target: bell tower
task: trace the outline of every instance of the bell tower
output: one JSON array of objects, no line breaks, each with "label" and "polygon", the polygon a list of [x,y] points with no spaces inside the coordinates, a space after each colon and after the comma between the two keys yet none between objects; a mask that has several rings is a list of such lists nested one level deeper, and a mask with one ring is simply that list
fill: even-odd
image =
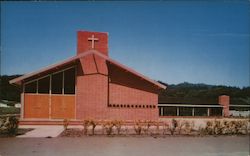
[{"label": "bell tower", "polygon": [[78,55],[85,52],[89,50],[96,50],[105,55],[108,56],[108,33],[104,32],[98,32],[82,31],[78,31],[77,34],[77,55]]}]

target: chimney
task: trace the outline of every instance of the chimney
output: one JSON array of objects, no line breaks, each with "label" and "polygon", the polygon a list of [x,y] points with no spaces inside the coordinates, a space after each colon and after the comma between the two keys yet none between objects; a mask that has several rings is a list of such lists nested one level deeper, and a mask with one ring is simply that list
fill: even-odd
[{"label": "chimney", "polygon": [[229,109],[230,101],[230,97],[226,95],[223,95],[219,96],[219,104],[223,106],[223,115],[226,117],[230,116],[229,115]]},{"label": "chimney", "polygon": [[98,32],[82,31],[78,31],[77,34],[77,55],[78,55],[85,52],[89,50],[95,50],[107,56],[108,56],[108,33],[104,32]]}]

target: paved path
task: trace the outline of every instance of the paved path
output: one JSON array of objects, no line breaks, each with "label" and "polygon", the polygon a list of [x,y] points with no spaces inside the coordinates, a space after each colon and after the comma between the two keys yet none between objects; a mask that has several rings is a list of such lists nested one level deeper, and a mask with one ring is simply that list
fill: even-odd
[{"label": "paved path", "polygon": [[18,137],[23,138],[31,138],[44,137],[42,138],[47,137],[57,137],[63,130],[63,126],[56,126],[52,125],[46,126],[28,125],[21,125],[23,126],[19,126],[19,128],[34,128],[34,130],[30,131],[23,135],[18,136]]},{"label": "paved path", "polygon": [[53,155],[64,156],[129,156],[199,156],[249,156],[249,141],[248,136],[243,136],[235,137],[237,136],[205,137],[169,137],[163,138],[141,137],[112,137],[90,136],[89,137],[73,138],[4,138],[0,138],[0,156],[45,156]]}]

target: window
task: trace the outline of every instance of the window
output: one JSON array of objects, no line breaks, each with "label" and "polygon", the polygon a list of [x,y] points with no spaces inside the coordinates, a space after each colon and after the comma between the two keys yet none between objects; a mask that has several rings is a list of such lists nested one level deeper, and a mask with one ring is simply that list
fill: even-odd
[{"label": "window", "polygon": [[70,68],[72,69],[69,69],[65,71],[64,72],[64,94],[75,94],[75,68]]},{"label": "window", "polygon": [[192,116],[192,108],[190,107],[179,107],[179,116]]},{"label": "window", "polygon": [[50,83],[50,77],[49,76],[38,80],[38,93],[43,93],[48,94],[49,93]]},{"label": "window", "polygon": [[197,116],[207,116],[207,108],[194,108],[194,115]]},{"label": "window", "polygon": [[166,116],[176,116],[177,114],[177,107],[163,107],[163,115]]},{"label": "window", "polygon": [[52,77],[52,94],[62,94],[63,82],[63,72],[59,72],[61,73],[53,74]]},{"label": "window", "polygon": [[222,116],[222,108],[210,108],[210,116]]},{"label": "window", "polygon": [[25,93],[36,93],[37,91],[37,81],[35,81],[30,83],[29,83],[25,85]]},{"label": "window", "polygon": [[[50,92],[50,85],[51,87],[51,93],[54,94],[75,94],[75,68],[70,68],[70,69],[54,74],[46,76],[46,77],[36,80],[32,82],[27,82],[29,83],[25,84],[25,93],[36,93],[49,94]],[[51,85],[50,83],[51,80]]]}]

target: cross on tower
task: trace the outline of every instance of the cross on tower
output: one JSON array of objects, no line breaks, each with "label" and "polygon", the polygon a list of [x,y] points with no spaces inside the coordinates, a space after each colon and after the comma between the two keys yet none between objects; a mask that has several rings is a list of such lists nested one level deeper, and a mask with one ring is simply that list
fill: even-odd
[{"label": "cross on tower", "polygon": [[99,39],[94,37],[94,35],[92,35],[91,38],[88,38],[88,41],[91,41],[91,48],[94,49],[94,45],[95,41],[98,41]]}]

